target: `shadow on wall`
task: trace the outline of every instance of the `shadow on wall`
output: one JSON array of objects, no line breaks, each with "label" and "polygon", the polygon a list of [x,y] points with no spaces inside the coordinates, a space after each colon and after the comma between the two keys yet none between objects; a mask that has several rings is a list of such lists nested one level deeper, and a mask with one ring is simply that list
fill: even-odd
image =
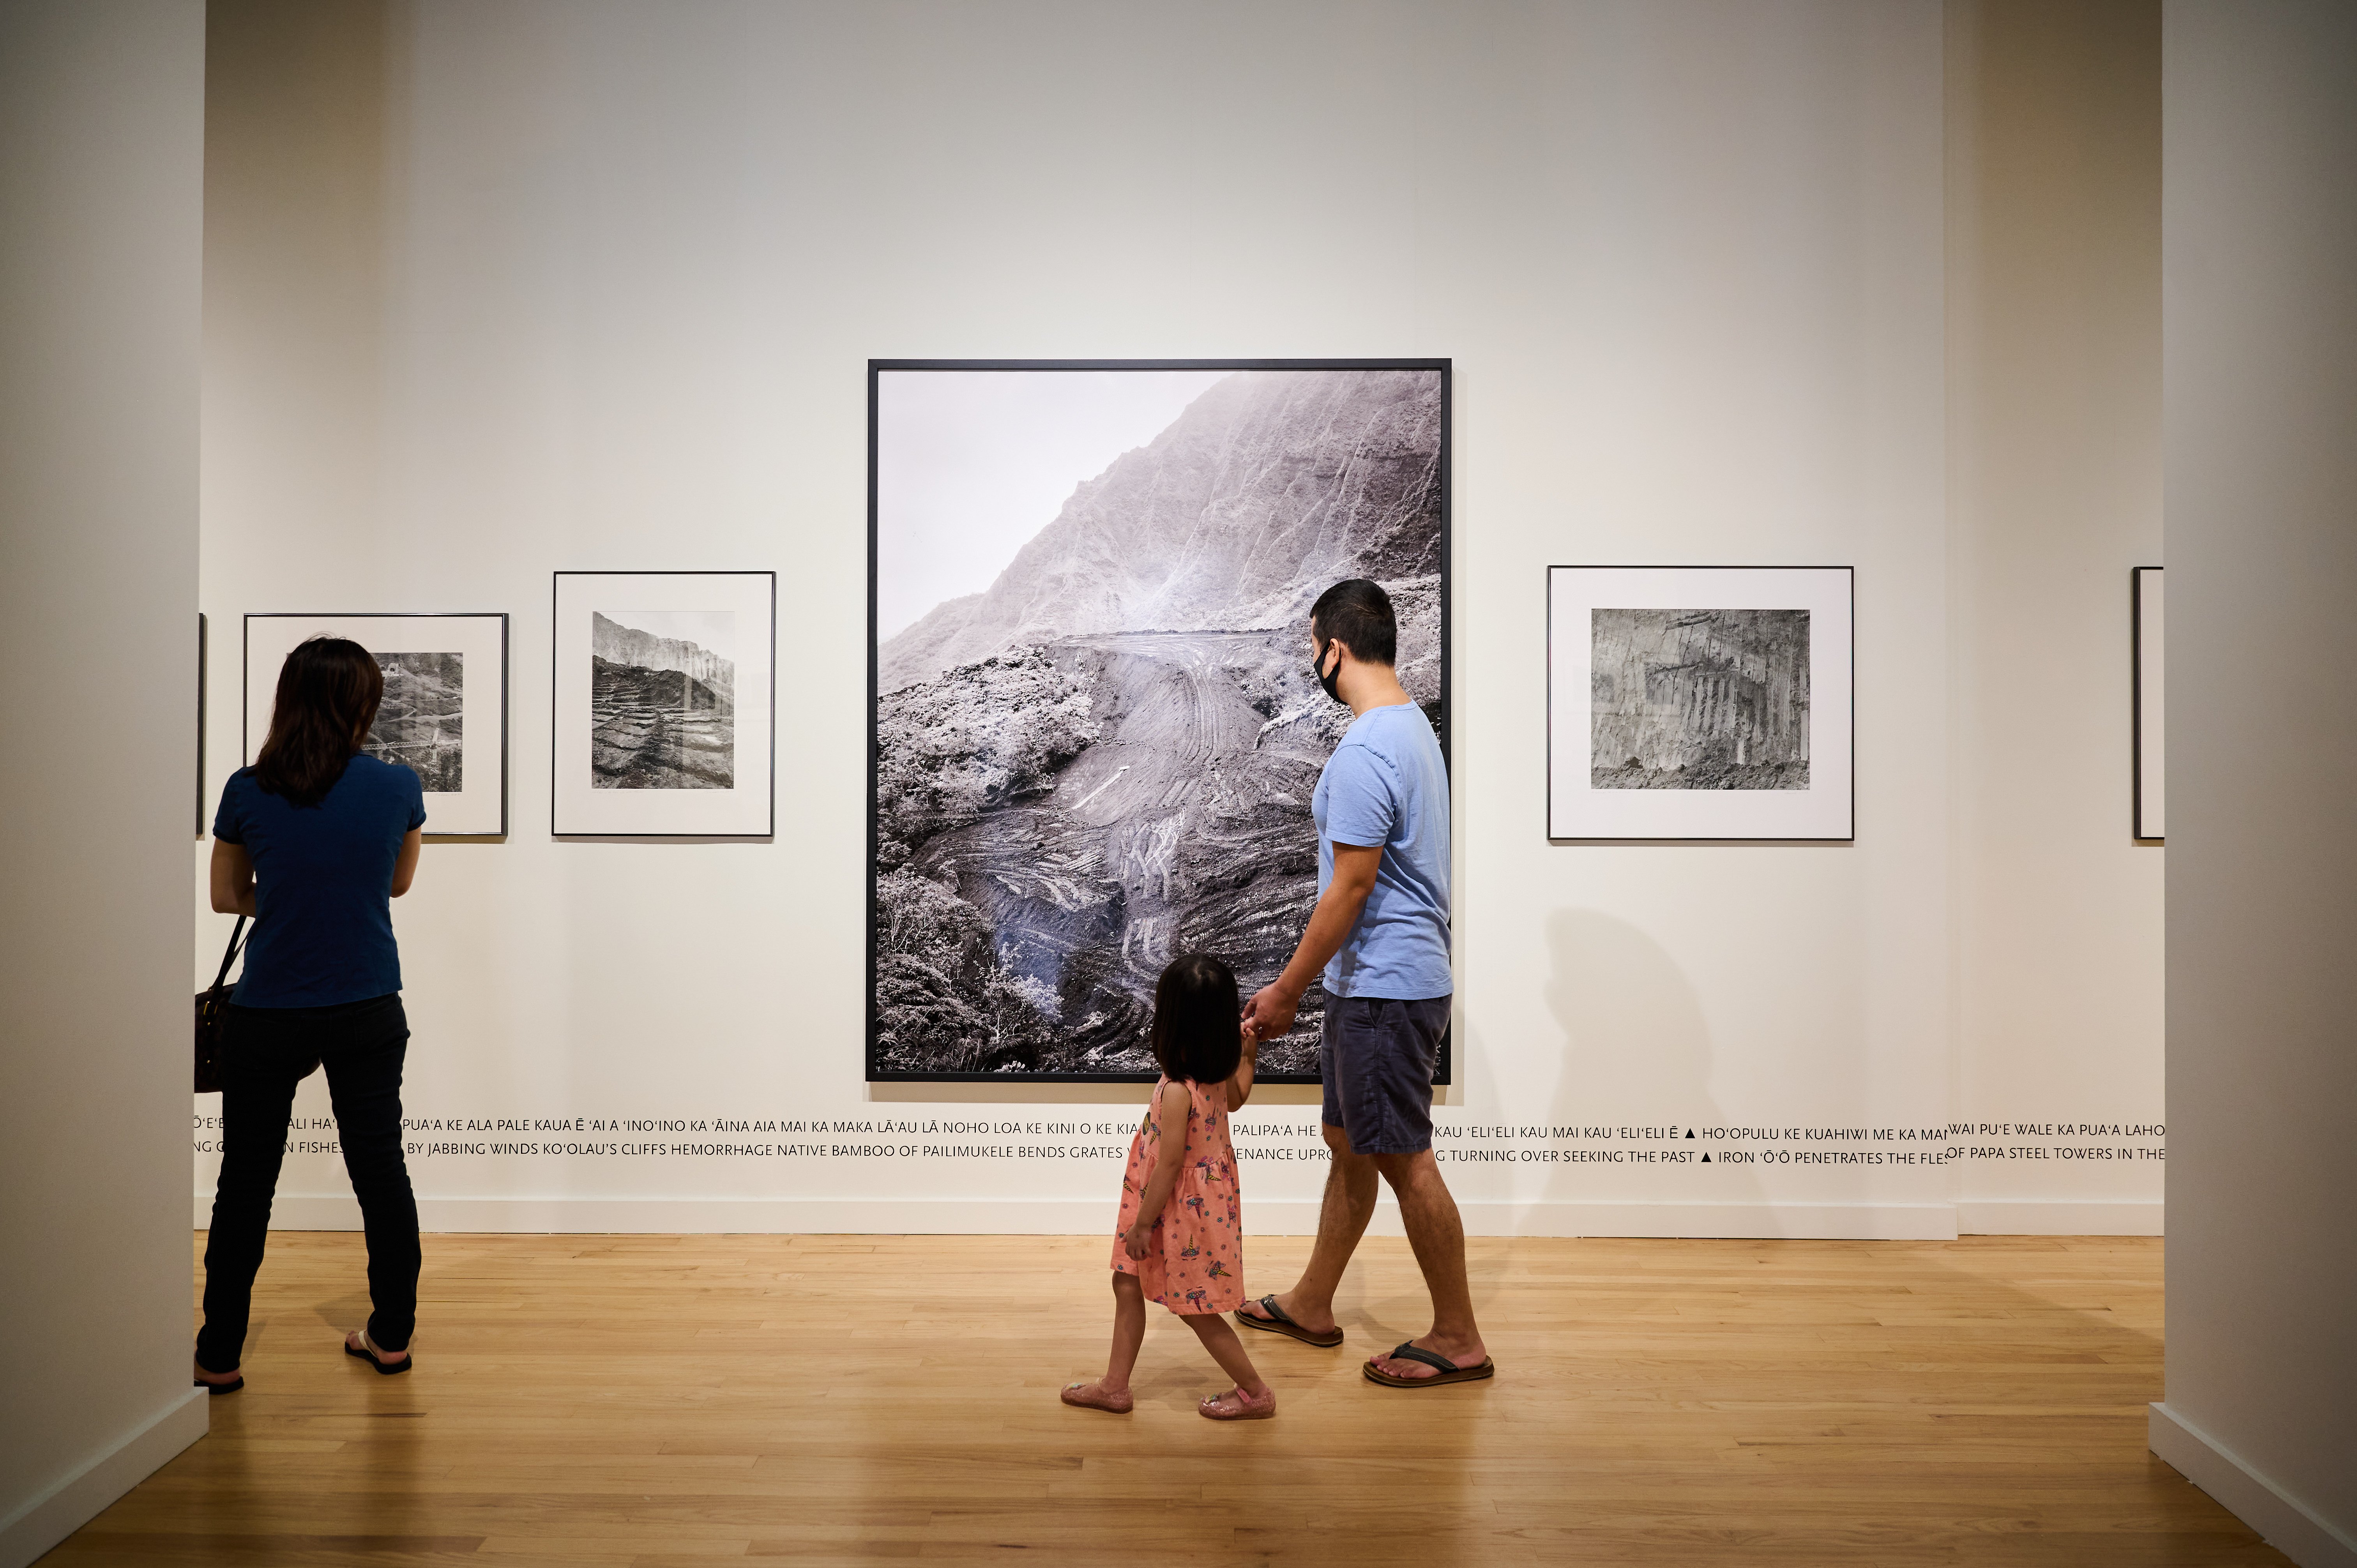
[{"label": "shadow on wall", "polygon": [[[1714,1055],[1708,1026],[1697,993],[1671,952],[1641,928],[1595,909],[1555,912],[1545,926],[1550,965],[1544,998],[1562,1029],[1563,1049],[1552,1090],[1537,1102],[1551,1106],[1553,1123],[1611,1128],[1616,1135],[1608,1141],[1586,1140],[1555,1147],[1623,1152],[1675,1149],[1695,1151],[1693,1165],[1559,1165],[1552,1167],[1540,1195],[1542,1201],[1618,1201],[1749,1205],[1763,1201],[1753,1168],[1723,1163],[1727,1144],[1631,1142],[1617,1135],[1620,1127],[1674,1124],[1679,1130],[1724,1124],[1725,1117],[1708,1090]],[[1703,1153],[1712,1155],[1712,1165],[1698,1164]]]}]

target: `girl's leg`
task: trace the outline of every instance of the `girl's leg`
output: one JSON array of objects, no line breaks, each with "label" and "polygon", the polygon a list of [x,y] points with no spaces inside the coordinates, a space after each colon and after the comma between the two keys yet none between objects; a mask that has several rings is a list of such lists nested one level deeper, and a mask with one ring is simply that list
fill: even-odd
[{"label": "girl's leg", "polygon": [[1146,1313],[1141,1284],[1137,1275],[1115,1272],[1111,1278],[1115,1302],[1115,1317],[1107,1372],[1100,1386],[1109,1392],[1125,1392],[1142,1344]]},{"label": "girl's leg", "polygon": [[1234,1380],[1236,1388],[1254,1403],[1272,1396],[1272,1391],[1257,1372],[1245,1349],[1225,1317],[1220,1314],[1187,1315],[1183,1318],[1194,1331],[1205,1348],[1226,1373]]},{"label": "girl's leg", "polygon": [[1146,1310],[1141,1283],[1135,1274],[1113,1272],[1112,1282],[1115,1303],[1114,1326],[1106,1375],[1095,1384],[1071,1384],[1063,1391],[1063,1402],[1125,1413],[1133,1405],[1128,1383],[1143,1341]]}]

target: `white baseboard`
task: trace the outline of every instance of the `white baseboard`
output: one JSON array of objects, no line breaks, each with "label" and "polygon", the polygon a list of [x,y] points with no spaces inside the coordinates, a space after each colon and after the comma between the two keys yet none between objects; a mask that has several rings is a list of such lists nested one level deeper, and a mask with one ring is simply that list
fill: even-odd
[{"label": "white baseboard", "polygon": [[[432,1233],[661,1233],[1090,1234],[1111,1231],[1110,1202],[888,1199],[683,1199],[425,1197],[418,1200],[422,1229]],[[1955,1208],[1946,1204],[1463,1203],[1459,1205],[1468,1234],[1480,1235],[1781,1239],[1951,1240],[1958,1234]],[[273,1207],[273,1227],[288,1230],[356,1230],[361,1227],[356,1201],[348,1195],[279,1195]],[[1315,1232],[1319,1205],[1313,1199],[1252,1201],[1248,1225],[1262,1235],[1308,1235]],[[1382,1202],[1371,1230],[1377,1234],[1402,1234],[1396,1207]],[[199,1229],[209,1223],[210,1195],[199,1194],[194,1220]]]},{"label": "white baseboard", "polygon": [[210,1394],[194,1387],[185,1390],[154,1417],[0,1521],[0,1568],[22,1568],[35,1562],[208,1432]]},{"label": "white baseboard", "polygon": [[2321,1519],[2219,1443],[2162,1402],[2149,1405],[2148,1446],[2153,1452],[2302,1568],[2357,1568],[2357,1539]]},{"label": "white baseboard", "polygon": [[1956,1205],[1959,1233],[1974,1235],[2099,1236],[2163,1236],[2163,1205],[2160,1201],[1963,1200]]}]

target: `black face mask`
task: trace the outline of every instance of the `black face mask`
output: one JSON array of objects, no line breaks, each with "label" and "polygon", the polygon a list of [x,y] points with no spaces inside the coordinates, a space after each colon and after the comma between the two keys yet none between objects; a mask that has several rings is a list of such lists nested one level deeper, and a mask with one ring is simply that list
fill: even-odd
[{"label": "black face mask", "polygon": [[1331,639],[1321,643],[1313,660],[1313,673],[1322,690],[1332,700],[1339,703],[1345,702],[1339,691],[1339,675],[1341,665],[1340,657],[1335,658],[1333,673],[1327,673],[1323,667],[1329,651],[1339,651]]}]

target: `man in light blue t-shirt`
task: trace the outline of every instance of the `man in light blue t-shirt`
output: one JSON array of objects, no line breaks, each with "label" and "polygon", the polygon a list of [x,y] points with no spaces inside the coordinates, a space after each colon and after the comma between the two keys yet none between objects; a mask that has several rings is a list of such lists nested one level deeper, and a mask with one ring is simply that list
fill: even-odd
[{"label": "man in light blue t-shirt", "polygon": [[1435,1306],[1432,1331],[1366,1363],[1365,1376],[1388,1387],[1424,1387],[1490,1377],[1494,1370],[1473,1318],[1459,1216],[1432,1155],[1431,1089],[1454,993],[1449,955],[1450,812],[1446,767],[1430,723],[1395,677],[1396,625],[1390,600],[1377,583],[1357,578],[1331,586],[1311,609],[1312,665],[1327,695],[1350,706],[1356,717],[1324,768],[1311,802],[1319,841],[1319,899],[1286,971],[1247,1004],[1244,1022],[1261,1040],[1285,1034],[1311,980],[1322,978],[1326,998],[1320,1054],[1324,1137],[1332,1155],[1317,1240],[1298,1284],[1239,1309],[1238,1322],[1330,1348],[1345,1339],[1331,1309],[1336,1288],[1375,1207],[1378,1176],[1393,1187]]}]

